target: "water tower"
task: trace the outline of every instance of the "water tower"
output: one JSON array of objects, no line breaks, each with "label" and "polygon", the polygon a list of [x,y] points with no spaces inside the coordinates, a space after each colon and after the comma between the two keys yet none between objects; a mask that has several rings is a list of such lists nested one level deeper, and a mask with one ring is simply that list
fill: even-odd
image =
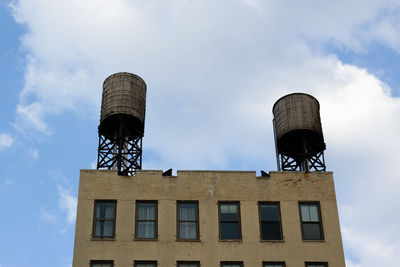
[{"label": "water tower", "polygon": [[324,156],[324,151],[326,147],[323,136],[319,112],[320,108],[318,100],[310,95],[302,93],[294,93],[282,97],[273,105],[273,113],[274,117],[273,122],[276,148],[278,171],[326,171]]},{"label": "water tower", "polygon": [[121,72],[112,75],[105,79],[103,86],[102,100],[100,120],[100,124],[98,128],[99,138],[97,169],[105,168],[117,170],[119,175],[133,175],[135,171],[142,168],[142,139],[144,135],[145,112],[146,106],[146,83],[137,75],[125,72]]}]

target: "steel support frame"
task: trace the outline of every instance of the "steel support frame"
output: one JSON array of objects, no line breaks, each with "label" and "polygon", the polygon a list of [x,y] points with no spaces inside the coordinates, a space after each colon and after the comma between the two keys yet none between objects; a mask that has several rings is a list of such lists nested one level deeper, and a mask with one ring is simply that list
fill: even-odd
[{"label": "steel support frame", "polygon": [[277,153],[278,167],[278,171],[299,171],[312,172],[310,171],[324,172],[326,171],[326,167],[325,163],[324,154],[323,152],[319,152],[319,153],[311,155],[301,155],[305,159],[302,161],[297,161],[293,158],[289,156],[283,154]]},{"label": "steel support frame", "polygon": [[118,175],[134,175],[136,171],[142,169],[142,137],[122,136],[119,134],[112,138],[99,134],[98,158],[97,163],[97,169],[114,169],[118,170]]}]

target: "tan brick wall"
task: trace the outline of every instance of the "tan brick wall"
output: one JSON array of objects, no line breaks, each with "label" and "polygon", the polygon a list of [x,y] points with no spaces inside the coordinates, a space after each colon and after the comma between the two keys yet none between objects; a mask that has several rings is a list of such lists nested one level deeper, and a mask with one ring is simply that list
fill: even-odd
[{"label": "tan brick wall", "polygon": [[[91,260],[114,260],[114,266],[118,267],[133,266],[133,260],[157,260],[160,267],[176,266],[176,260],[193,260],[200,261],[203,267],[218,267],[220,261],[243,261],[245,267],[261,266],[262,261],[285,261],[287,267],[304,267],[304,261],[317,261],[328,262],[329,267],[345,267],[332,173],[271,172],[270,177],[256,177],[256,172],[230,171],[178,171],[177,177],[163,177],[161,171],[138,171],[136,176],[130,177],[119,176],[113,171],[81,170],[80,180],[73,267],[88,267]],[[176,241],[176,200],[199,200],[200,242],[184,242]],[[134,241],[135,207],[135,200],[158,200],[158,241]],[[117,199],[116,234],[114,241],[104,241],[92,240],[94,200]],[[258,201],[279,201],[281,209],[283,241],[265,242],[260,241]],[[218,202],[227,200],[240,201],[242,241],[219,241]],[[299,201],[320,201],[325,241],[302,241],[298,205]]]}]

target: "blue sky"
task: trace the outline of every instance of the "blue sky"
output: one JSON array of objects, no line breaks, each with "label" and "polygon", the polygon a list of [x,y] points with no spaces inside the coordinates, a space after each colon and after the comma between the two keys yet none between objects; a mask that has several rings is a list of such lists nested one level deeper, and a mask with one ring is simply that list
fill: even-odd
[{"label": "blue sky", "polygon": [[321,105],[321,116],[327,149],[326,158],[327,166],[334,174],[347,266],[396,266],[400,259],[399,209],[400,163],[398,135],[400,123],[400,2],[396,0],[313,1],[209,0],[200,1],[66,0],[48,1],[38,0],[0,1],[0,87],[2,95],[0,99],[0,196],[4,204],[0,235],[0,263],[0,267],[29,266],[71,266],[73,249],[75,211],[78,188],[79,169],[93,169],[97,155],[97,128],[99,121],[102,82],[110,74],[121,71],[136,73],[146,81],[148,88],[143,163],[145,169],[191,169],[276,170],[272,129],[272,105],[282,95],[293,92],[307,92],[318,98]]}]

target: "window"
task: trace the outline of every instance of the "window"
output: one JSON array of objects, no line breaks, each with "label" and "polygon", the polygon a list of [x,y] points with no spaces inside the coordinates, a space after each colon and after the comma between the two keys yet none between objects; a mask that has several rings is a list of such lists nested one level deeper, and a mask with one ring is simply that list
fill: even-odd
[{"label": "window", "polygon": [[177,219],[178,217],[177,233],[178,239],[199,239],[199,234],[198,211],[198,202],[185,202],[177,202]]},{"label": "window", "polygon": [[220,265],[222,267],[243,267],[243,262],[221,262]]},{"label": "window", "polygon": [[178,267],[200,267],[200,262],[196,261],[178,261],[177,264]]},{"label": "window", "polygon": [[92,236],[95,238],[115,238],[115,229],[116,207],[116,200],[95,200],[94,211],[93,231]]},{"label": "window", "polygon": [[113,261],[101,261],[94,260],[90,261],[90,267],[113,267]]},{"label": "window", "polygon": [[309,203],[299,203],[300,211],[301,223],[301,227],[303,240],[324,240],[321,218],[320,213],[320,208],[319,203],[315,202]]},{"label": "window", "polygon": [[328,264],[325,262],[326,263],[322,262],[306,262],[305,265],[307,267],[328,267]]},{"label": "window", "polygon": [[134,267],[155,267],[157,266],[157,262],[155,261],[135,261],[134,263]]},{"label": "window", "polygon": [[280,207],[279,203],[267,202],[259,202],[259,212],[260,224],[261,240],[282,240],[282,233],[280,215]]},{"label": "window", "polygon": [[219,209],[220,231],[220,240],[227,239],[241,239],[240,213],[240,209],[239,202],[219,202]]},{"label": "window", "polygon": [[283,262],[264,262],[263,265],[263,267],[285,267],[285,263]]},{"label": "window", "polygon": [[136,201],[136,233],[135,237],[138,239],[157,239],[157,201]]}]

